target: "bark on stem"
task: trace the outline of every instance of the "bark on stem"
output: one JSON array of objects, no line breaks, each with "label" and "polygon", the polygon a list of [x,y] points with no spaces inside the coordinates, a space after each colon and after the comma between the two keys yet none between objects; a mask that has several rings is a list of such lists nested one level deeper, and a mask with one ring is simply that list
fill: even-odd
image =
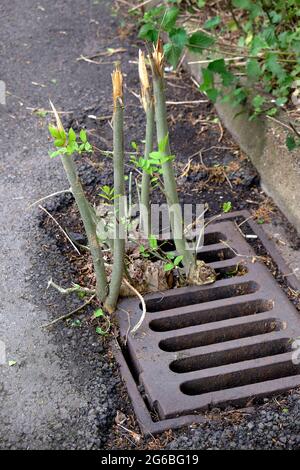
[{"label": "bark on stem", "polygon": [[[101,302],[105,301],[107,294],[107,280],[101,248],[96,233],[96,223],[93,218],[90,205],[84,193],[79,177],[77,173],[75,164],[72,156],[64,154],[61,157],[64,168],[74,197],[82,219],[87,237],[93,262],[96,279],[96,295]],[[52,102],[50,100],[50,104],[56,120],[57,128],[65,137],[65,145],[67,139],[60,117]]]},{"label": "bark on stem", "polygon": [[[142,179],[141,196],[141,209],[143,229],[144,232],[147,237],[150,235],[151,227],[151,220],[150,197],[150,175],[145,171],[143,171]],[[144,158],[147,159],[149,158],[149,154],[153,151],[153,143],[154,121],[154,105],[152,99],[147,106],[146,111],[146,128],[145,147]]]},{"label": "bark on stem", "polygon": [[[186,272],[188,273],[195,261],[192,252],[186,248],[186,241],[184,235],[184,230],[182,217],[182,213],[177,192],[177,187],[172,162],[168,161],[162,165],[164,185],[169,211],[170,221],[176,248],[179,254],[183,256],[183,264]],[[158,143],[163,142],[168,134],[167,116],[163,67],[163,58],[162,49],[159,42],[151,58],[151,63],[153,75],[153,83],[155,106],[155,112],[157,136]],[[167,157],[171,154],[168,140],[167,142],[164,153]]]},{"label": "bark on stem", "polygon": [[115,234],[113,256],[114,261],[108,297],[105,303],[105,308],[110,314],[114,311],[116,307],[119,295],[124,269],[125,239],[124,233],[125,229],[125,210],[124,197],[125,193],[124,174],[124,144],[123,115],[123,104],[122,100],[123,96],[122,87],[122,74],[117,68],[112,76],[113,82],[114,111],[113,118],[113,146],[114,182],[114,188]]},{"label": "bark on stem", "polygon": [[64,155],[61,158],[69,182],[72,189],[72,193],[74,197],[82,219],[86,233],[93,261],[96,280],[96,295],[101,302],[105,301],[107,294],[107,281],[101,248],[96,235],[96,225],[92,218],[89,203],[86,198],[78,175],[76,169],[72,156]]}]

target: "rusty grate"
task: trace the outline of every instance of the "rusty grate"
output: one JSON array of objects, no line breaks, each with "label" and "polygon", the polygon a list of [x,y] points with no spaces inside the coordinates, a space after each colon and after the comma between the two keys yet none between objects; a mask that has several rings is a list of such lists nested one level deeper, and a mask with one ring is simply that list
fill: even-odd
[{"label": "rusty grate", "polygon": [[[212,265],[219,274],[218,280],[212,285],[174,289],[167,292],[146,296],[147,316],[143,326],[135,336],[128,334],[130,317],[132,325],[137,322],[141,314],[139,303],[136,299],[127,299],[121,304],[118,316],[123,347],[116,352],[140,424],[144,432],[153,433],[203,420],[201,410],[214,406],[222,407],[231,404],[242,405],[251,399],[278,393],[300,385],[300,366],[292,362],[292,339],[300,336],[300,315],[264,264],[253,260],[254,252],[247,241],[240,233],[233,221],[234,217],[247,219],[248,213],[244,211],[226,217],[208,226],[205,237],[205,245],[199,252],[199,257]],[[271,242],[266,239],[262,230],[258,227],[259,238],[284,274],[287,269]],[[237,265],[242,266],[242,275],[230,277]],[[294,289],[297,282],[295,278],[290,277]],[[252,224],[252,230],[257,231],[256,224]],[[221,242],[226,239],[226,246]]]}]

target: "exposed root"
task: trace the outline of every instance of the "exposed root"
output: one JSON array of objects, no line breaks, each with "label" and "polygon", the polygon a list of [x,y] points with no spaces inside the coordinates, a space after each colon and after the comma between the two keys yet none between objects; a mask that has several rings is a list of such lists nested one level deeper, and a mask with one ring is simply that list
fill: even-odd
[{"label": "exposed root", "polygon": [[72,287],[68,288],[63,288],[54,282],[51,277],[48,283],[47,288],[52,287],[59,291],[62,295],[67,295],[74,292],[81,292],[94,295],[96,293],[95,289],[91,289],[84,287],[83,287],[78,284],[72,283]]},{"label": "exposed root", "polygon": [[72,193],[72,191],[70,187],[69,189],[58,191],[44,197],[34,202],[28,206],[28,209],[38,204],[43,201],[55,196],[67,193]]},{"label": "exposed root", "polygon": [[65,236],[72,246],[77,253],[78,254],[80,255],[81,253],[80,252],[71,239],[66,232],[61,226],[58,222],[43,206],[39,205],[38,207],[46,213],[54,222],[59,228]]},{"label": "exposed root", "polygon": [[132,328],[131,333],[131,334],[135,334],[142,324],[145,318],[146,312],[146,305],[145,301],[143,297],[124,277],[123,281],[127,286],[127,287],[133,291],[136,296],[140,299],[142,307],[142,314],[140,319],[136,325]]},{"label": "exposed root", "polygon": [[65,320],[69,318],[84,308],[92,302],[96,296],[95,294],[91,296],[87,301],[77,308],[66,314],[61,316],[47,324],[43,325],[42,324],[42,328],[47,328],[52,326],[61,321]]}]

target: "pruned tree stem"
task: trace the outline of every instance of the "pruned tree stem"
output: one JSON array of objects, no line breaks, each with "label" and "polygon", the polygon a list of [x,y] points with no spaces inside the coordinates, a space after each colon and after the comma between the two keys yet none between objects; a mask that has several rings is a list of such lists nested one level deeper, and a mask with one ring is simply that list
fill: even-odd
[{"label": "pruned tree stem", "polygon": [[114,260],[108,297],[104,306],[108,313],[113,313],[116,307],[123,277],[124,266],[125,244],[124,227],[125,221],[125,210],[124,197],[125,193],[124,174],[124,136],[123,123],[124,119],[123,112],[123,104],[122,75],[118,67],[112,75],[113,85],[114,110],[113,119],[113,145],[114,181],[114,189],[115,233],[113,255]]},{"label": "pruned tree stem", "polygon": [[[176,249],[179,254],[183,256],[183,263],[187,274],[195,261],[192,252],[186,248],[186,242],[184,234],[184,230],[182,217],[182,213],[177,192],[177,188],[173,166],[171,161],[168,161],[162,165],[164,186],[169,212],[171,226],[173,233]],[[168,134],[167,112],[166,107],[165,88],[163,66],[163,57],[159,42],[151,58],[151,62],[153,77],[153,83],[155,106],[156,130],[158,143],[163,142]],[[169,141],[168,139],[164,152],[166,157],[171,155]]]},{"label": "pruned tree stem", "polygon": [[101,302],[105,301],[107,294],[107,280],[101,248],[96,235],[96,225],[91,215],[90,207],[83,190],[72,156],[66,155],[62,155],[62,162],[69,182],[84,225],[93,261],[96,279],[96,293],[98,298]]},{"label": "pruned tree stem", "polygon": [[[150,193],[150,175],[145,171],[143,171],[141,193],[141,198],[140,202],[141,204],[142,226],[144,232],[147,236],[150,235],[151,225]],[[150,154],[153,150],[154,119],[154,107],[153,100],[151,100],[147,103],[146,112],[146,128],[145,147],[144,158],[148,159]]]}]

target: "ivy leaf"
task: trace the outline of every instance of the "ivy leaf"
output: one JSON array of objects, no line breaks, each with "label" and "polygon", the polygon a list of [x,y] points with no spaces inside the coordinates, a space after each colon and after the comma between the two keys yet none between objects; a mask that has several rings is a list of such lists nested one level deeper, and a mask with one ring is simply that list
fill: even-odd
[{"label": "ivy leaf", "polygon": [[199,31],[194,33],[190,36],[188,40],[187,47],[193,52],[200,52],[210,47],[215,43],[215,39],[213,37],[209,36],[206,34]]}]

